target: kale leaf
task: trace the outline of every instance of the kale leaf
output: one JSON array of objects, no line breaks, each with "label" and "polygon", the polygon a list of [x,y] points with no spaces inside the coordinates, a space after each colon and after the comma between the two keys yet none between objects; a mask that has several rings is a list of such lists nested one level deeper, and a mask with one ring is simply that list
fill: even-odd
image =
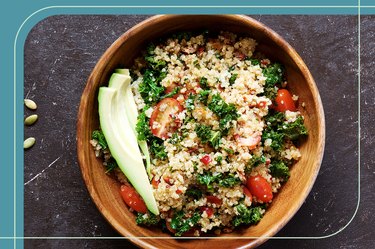
[{"label": "kale leaf", "polygon": [[199,82],[200,87],[205,90],[208,90],[209,88],[209,87],[208,83],[207,78],[203,77],[202,76]]},{"label": "kale leaf", "polygon": [[163,94],[165,90],[165,88],[164,87],[160,85],[161,80],[166,76],[166,72],[158,72],[148,69],[146,69],[145,73],[144,73],[142,82],[139,85],[139,91],[143,99],[146,104],[153,104],[158,102]]},{"label": "kale leaf", "polygon": [[279,126],[278,130],[284,134],[286,138],[290,139],[291,140],[295,140],[299,138],[301,136],[307,135],[308,133],[306,127],[304,126],[304,122],[302,116],[300,116],[293,122],[284,124]]},{"label": "kale leaf", "polygon": [[271,100],[275,99],[276,95],[277,95],[277,91],[275,88],[276,85],[282,83],[284,76],[284,67],[279,63],[273,63],[275,64],[271,64],[267,67],[262,70],[264,76],[267,77],[264,88],[264,93],[266,97],[271,99]]},{"label": "kale leaf", "polygon": [[263,132],[262,136],[262,140],[263,142],[267,139],[271,139],[272,141],[270,146],[272,149],[276,151],[280,151],[284,146],[284,134],[273,130],[273,129],[268,128]]},{"label": "kale leaf", "polygon": [[149,118],[146,116],[145,111],[146,111],[150,108],[147,106],[145,107],[144,107],[142,112],[138,115],[137,120],[136,129],[137,135],[137,139],[140,141],[150,140],[150,137],[151,139],[153,135],[152,135],[149,124]]},{"label": "kale leaf", "polygon": [[237,177],[231,174],[227,174],[229,175],[218,173],[220,174],[213,174],[209,172],[204,172],[206,173],[200,174],[197,177],[197,181],[198,183],[207,187],[207,191],[212,192],[214,189],[214,183],[217,183],[219,186],[224,187],[232,187],[241,183],[241,180]]},{"label": "kale leaf", "polygon": [[207,105],[209,95],[211,91],[209,90],[203,90],[199,92],[198,95],[198,100],[204,104]]},{"label": "kale leaf", "polygon": [[92,139],[93,139],[97,140],[99,145],[101,146],[103,150],[107,148],[108,146],[107,142],[106,141],[105,137],[102,131],[98,130],[94,130],[92,133]]},{"label": "kale leaf", "polygon": [[138,213],[136,219],[136,221],[137,225],[141,225],[150,226],[157,225],[159,223],[160,219],[159,217],[152,213],[142,214],[143,213]]},{"label": "kale leaf", "polygon": [[211,127],[209,126],[198,124],[195,129],[195,131],[200,139],[202,143],[208,143],[213,147],[216,149],[219,147],[221,140],[222,136],[220,131],[213,131]]},{"label": "kale leaf", "polygon": [[191,111],[195,108],[194,104],[195,98],[196,96],[190,93],[187,100],[185,102],[185,106],[188,111]]},{"label": "kale leaf", "polygon": [[159,138],[154,136],[150,144],[150,149],[151,153],[155,156],[155,158],[163,160],[167,159],[167,152],[165,151],[165,147],[163,143],[163,140]]},{"label": "kale leaf", "polygon": [[112,157],[111,160],[107,162],[106,163],[105,168],[106,166],[106,170],[105,173],[109,173],[113,171],[114,169],[118,167],[117,163]]},{"label": "kale leaf", "polygon": [[195,187],[191,187],[186,190],[186,195],[191,197],[195,199],[196,200],[200,199],[202,196],[203,195],[202,190],[199,190],[201,189]]},{"label": "kale leaf", "polygon": [[233,85],[234,84],[236,79],[237,79],[238,74],[234,74],[236,73],[232,74],[229,80],[230,85]]},{"label": "kale leaf", "polygon": [[228,123],[233,120],[237,120],[240,115],[238,114],[234,104],[228,104],[223,100],[219,94],[216,94],[212,96],[211,100],[208,104],[208,108],[216,114],[220,119],[219,124],[223,134],[226,135],[229,130]]},{"label": "kale leaf", "polygon": [[270,170],[271,175],[274,177],[280,177],[286,179],[284,180],[288,180],[288,179],[290,175],[289,169],[284,162],[280,161],[274,161],[276,162],[272,162],[269,168]]},{"label": "kale leaf", "polygon": [[197,175],[197,181],[198,183],[207,187],[207,191],[212,192],[213,190],[213,184],[218,181],[221,177],[222,176],[221,173],[214,175],[209,172],[205,172],[205,173]]},{"label": "kale leaf", "polygon": [[241,183],[241,180],[237,177],[233,176],[235,175],[229,174],[228,176],[223,178],[224,179],[220,179],[218,183],[220,185],[218,186],[227,187],[232,187]]},{"label": "kale leaf", "polygon": [[183,234],[184,233],[190,230],[193,226],[197,224],[201,217],[200,213],[197,212],[193,214],[190,218],[185,219],[184,216],[186,215],[182,212],[184,211],[180,211],[176,213],[172,219],[170,224],[172,229],[176,231],[175,234],[175,236],[182,236]]},{"label": "kale leaf", "polygon": [[258,223],[262,218],[261,208],[260,207],[256,207],[248,208],[242,203],[235,207],[238,214],[233,220],[232,223],[235,227],[239,226],[243,224],[247,224],[246,225]]}]

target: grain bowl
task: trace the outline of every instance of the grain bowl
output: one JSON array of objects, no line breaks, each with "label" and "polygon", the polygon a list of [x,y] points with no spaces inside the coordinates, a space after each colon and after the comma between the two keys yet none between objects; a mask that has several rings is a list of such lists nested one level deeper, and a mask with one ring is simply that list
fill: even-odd
[{"label": "grain bowl", "polygon": [[[92,198],[103,215],[119,233],[141,247],[184,248],[217,247],[254,247],[262,243],[282,228],[297,211],[310,191],[319,170],[324,148],[324,115],[318,91],[311,75],[301,58],[283,39],[268,28],[249,17],[224,15],[220,16],[196,16],[164,15],[153,17],[135,26],[119,38],[105,53],[95,67],[88,81],[81,100],[77,125],[78,156],[82,174]],[[194,239],[178,240],[159,229],[139,226],[135,222],[135,215],[125,205],[118,190],[120,183],[107,175],[90,144],[91,133],[103,124],[103,116],[99,125],[98,104],[98,90],[101,96],[100,87],[106,85],[116,68],[131,68],[139,76],[133,78],[135,86],[142,81],[144,71],[134,67],[134,63],[148,44],[177,33],[185,31],[199,33],[200,30],[220,31],[218,40],[211,40],[206,45],[198,47],[202,35],[194,36],[191,43],[182,48],[183,54],[175,63],[185,62],[185,68],[193,68],[188,74],[196,73],[198,78],[185,78],[194,83],[178,86],[178,92],[182,86],[181,96],[162,100],[155,108],[162,112],[169,103],[180,106],[179,113],[170,113],[177,116],[177,120],[185,118],[187,106],[181,107],[191,98],[198,108],[205,109],[204,102],[213,113],[208,114],[215,117],[207,124],[194,124],[195,129],[188,131],[193,138],[195,131],[201,141],[208,134],[221,134],[225,133],[225,137],[205,142],[212,147],[207,153],[202,145],[202,151],[195,155],[196,165],[211,169],[199,172],[202,184],[209,177],[217,179],[216,190],[225,194],[214,193],[212,184],[198,190],[210,188],[199,201],[193,201],[187,205],[197,205],[196,209],[204,210],[202,216],[207,222],[198,224],[203,232],[212,228],[210,217],[214,211],[216,217],[225,217],[232,213],[231,220],[240,211],[252,206],[251,199],[247,200],[240,185],[241,181],[249,187],[256,210],[256,216],[262,216],[266,207],[266,213],[261,220],[257,218],[255,224],[249,227],[241,227],[229,233],[204,234],[200,236],[214,236],[206,241]],[[270,71],[275,67],[279,70],[279,64],[269,63],[277,60],[285,71],[279,84],[279,88],[285,88],[285,83],[296,101],[298,95],[298,118],[293,108],[285,112],[285,123],[280,125],[278,129],[287,129],[288,123],[298,120],[307,128],[308,134],[302,141],[297,141],[298,149],[288,139],[287,152],[283,157],[291,157],[292,151],[294,164],[287,173],[279,177],[267,174],[269,160],[276,160],[266,148],[275,144],[263,134],[263,121],[257,123],[259,131],[250,136],[239,124],[245,122],[254,115],[261,118],[267,115],[269,106],[276,111],[281,105],[274,102],[262,95],[265,78],[263,74]],[[160,199],[161,190],[154,187],[154,195],[158,198],[158,207],[168,215],[169,205],[175,205],[174,210],[182,210],[178,205],[178,198],[185,193],[187,187],[169,182],[159,169],[151,168],[155,180],[165,185],[169,192],[177,186],[176,202]],[[250,178],[259,178],[272,184],[272,191],[276,193],[284,179],[288,180],[275,196],[258,195],[248,183]],[[232,203],[243,202],[235,207],[219,208],[217,203],[204,205],[208,199],[222,200],[224,195],[232,192],[225,192],[229,185],[234,186],[237,196],[230,199]],[[151,118],[151,132],[163,139],[169,154],[174,150],[168,139],[173,135],[160,128],[160,124]],[[234,164],[244,158],[250,159],[257,154],[263,163],[248,174],[247,182],[242,174],[244,170],[241,162]],[[251,86],[259,96],[238,92],[242,87],[241,82],[247,77],[246,70],[252,70],[257,86]],[[224,62],[231,63],[230,69],[217,77],[222,79],[219,88],[213,82],[216,77],[201,68],[206,66],[210,68],[220,64],[223,68]],[[224,156],[227,168],[236,165],[236,170],[217,173],[212,164],[217,164],[217,157],[221,162]],[[163,59],[163,50],[166,46],[162,45],[147,51]],[[243,220],[237,218],[220,224],[221,219],[216,219],[218,226],[225,225],[242,224]],[[239,157],[228,156],[228,146],[241,144],[236,152]],[[247,104],[237,100],[242,96],[252,98],[254,103]],[[202,65],[197,63],[195,52],[198,57],[202,54],[208,58]],[[179,43],[175,47],[173,39],[166,47],[171,51],[178,49]],[[167,90],[173,80],[167,80],[174,75],[168,75],[163,84]],[[193,152],[185,140],[186,150],[181,152],[192,156]],[[208,93],[201,103],[193,96]],[[226,123],[222,126],[214,119],[221,115]],[[240,108],[242,103],[244,117],[235,112],[235,107]],[[163,160],[152,160],[160,169],[164,165]],[[192,111],[191,118],[196,121],[202,117]],[[252,57],[255,46],[261,57]],[[228,237],[252,237],[252,239],[228,239]],[[218,51],[218,46],[225,52],[214,55],[212,51]],[[144,103],[138,102],[138,110],[142,112]],[[221,105],[225,107],[224,114],[217,108]],[[271,95],[277,87],[269,90],[266,95]],[[199,213],[194,213],[194,219],[199,219]],[[134,238],[135,236],[148,237],[148,239]],[[221,40],[225,48],[216,43]],[[237,96],[231,97],[232,92],[237,92]],[[167,165],[163,172],[174,165]],[[236,40],[237,36],[247,38]],[[236,98],[236,105],[224,101],[234,102]],[[101,106],[99,96],[99,114]],[[174,174],[183,180],[183,176]],[[215,166],[219,170],[224,167]],[[213,146],[218,152],[212,151]],[[189,124],[184,128],[193,126]],[[242,144],[247,146],[244,150]]]}]

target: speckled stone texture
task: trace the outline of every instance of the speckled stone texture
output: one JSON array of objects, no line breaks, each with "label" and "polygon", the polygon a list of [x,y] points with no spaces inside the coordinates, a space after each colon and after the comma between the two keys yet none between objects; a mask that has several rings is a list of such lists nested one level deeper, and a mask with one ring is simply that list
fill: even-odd
[{"label": "speckled stone texture", "polygon": [[[39,121],[33,126],[25,128],[25,136],[36,136],[37,142],[33,148],[25,152],[24,191],[24,236],[119,236],[101,215],[90,198],[85,186],[77,163],[75,134],[77,113],[81,94],[89,74],[104,51],[122,34],[131,27],[148,17],[127,15],[119,16],[76,16],[53,16],[43,20],[32,29],[27,38],[24,49],[25,78],[24,93],[27,97],[37,101],[38,111],[25,110],[25,116],[36,112],[39,116]],[[358,18],[354,16],[252,16],[256,19],[264,23],[281,35],[293,46],[305,61],[312,73],[320,91],[325,111],[327,131],[325,155],[319,175],[309,197],[294,218],[279,232],[276,236],[328,236],[342,229],[352,218],[356,211],[358,199],[358,62]],[[361,201],[358,211],[350,225],[338,234],[325,239],[313,240],[269,240],[259,248],[371,248],[375,243],[373,226],[374,222],[374,191],[375,178],[373,145],[374,141],[374,127],[373,123],[375,99],[375,77],[373,72],[375,53],[375,16],[363,16],[361,23],[361,128]],[[25,248],[94,248],[98,249],[111,248],[135,248],[128,240],[39,240],[24,240]]]}]

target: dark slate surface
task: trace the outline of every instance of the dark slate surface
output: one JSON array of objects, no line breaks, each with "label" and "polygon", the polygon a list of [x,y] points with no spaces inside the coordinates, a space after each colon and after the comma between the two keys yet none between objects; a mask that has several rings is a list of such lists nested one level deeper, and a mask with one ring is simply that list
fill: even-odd
[{"label": "dark slate surface", "polygon": [[[361,83],[361,157],[361,200],[357,213],[358,193],[358,34],[358,21],[356,16],[253,16],[283,36],[300,54],[312,72],[320,91],[325,110],[327,131],[325,155],[318,178],[306,202],[292,220],[279,232],[276,236],[324,236],[329,237],[324,239],[270,240],[260,247],[261,249],[277,248],[370,248],[375,244],[373,224],[375,171],[373,167],[375,159],[373,149],[374,138],[373,123],[375,99],[375,77],[373,72],[375,53],[375,18],[368,16],[362,18],[361,27],[362,78]],[[86,237],[119,236],[104,219],[91,200],[81,177],[76,157],[75,129],[79,100],[89,74],[102,54],[116,38],[135,24],[146,18],[146,16],[54,16],[43,20],[32,29],[25,43],[25,96],[38,101],[38,111],[25,110],[25,114],[38,113],[40,118],[34,126],[25,128],[25,136],[35,136],[38,142],[32,149],[25,152],[24,197],[25,195],[24,236],[82,236]],[[25,248],[136,248],[126,240],[38,240],[25,240]],[[344,228],[338,235],[332,235]]]}]

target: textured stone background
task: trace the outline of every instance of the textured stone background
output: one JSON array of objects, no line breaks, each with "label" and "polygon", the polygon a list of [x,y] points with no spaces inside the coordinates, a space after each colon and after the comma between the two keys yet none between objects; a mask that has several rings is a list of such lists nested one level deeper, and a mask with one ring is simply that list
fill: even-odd
[{"label": "textured stone background", "polygon": [[[25,200],[24,221],[24,236],[119,236],[101,215],[90,198],[83,181],[76,158],[75,130],[77,113],[80,97],[89,74],[102,54],[121,34],[147,16],[54,16],[43,20],[32,29],[25,43],[25,77],[24,94],[29,98],[37,100],[40,119],[34,126],[25,128],[25,136],[35,136],[38,142],[32,149],[25,152],[24,191]],[[279,232],[276,236],[327,236],[343,228],[352,218],[356,210],[358,199],[358,34],[358,21],[356,16],[253,16],[279,33],[297,50],[312,72],[320,91],[325,111],[327,131],[325,156],[318,178],[307,200],[292,220]],[[374,181],[374,154],[373,150],[374,134],[372,120],[374,116],[375,93],[375,77],[373,72],[375,53],[375,17],[364,16],[361,22],[361,64],[362,68],[361,91],[361,147],[361,203],[352,223],[339,234],[326,239],[314,240],[270,240],[259,248],[265,249],[272,248],[369,248],[375,243],[373,226],[374,222]],[[126,240],[38,240],[25,240],[25,248],[136,248]],[[25,116],[34,112],[25,109]]]}]

